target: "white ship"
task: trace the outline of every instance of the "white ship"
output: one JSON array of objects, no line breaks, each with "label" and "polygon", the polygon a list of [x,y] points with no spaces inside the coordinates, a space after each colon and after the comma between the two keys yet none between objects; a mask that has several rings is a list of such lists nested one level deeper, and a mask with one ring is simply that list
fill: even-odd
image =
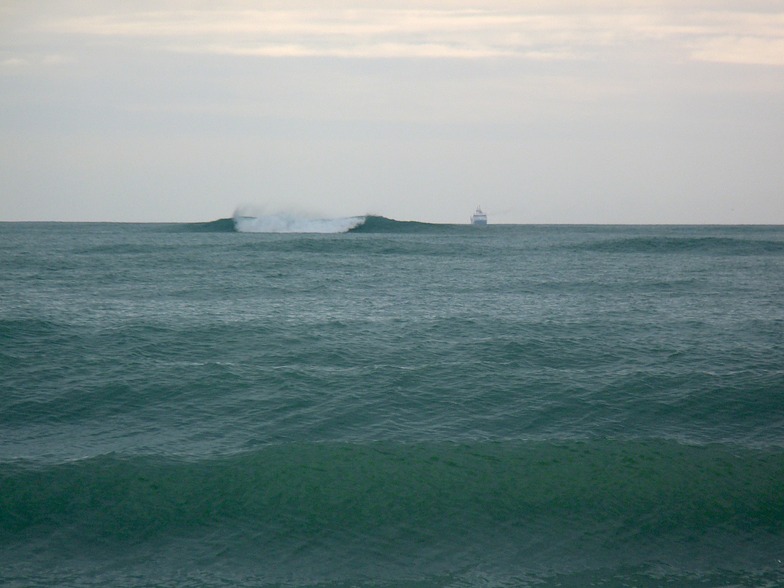
[{"label": "white ship", "polygon": [[472,215],[470,220],[472,225],[479,226],[486,226],[488,223],[487,219],[487,215],[483,212],[479,206],[477,206],[475,213]]}]

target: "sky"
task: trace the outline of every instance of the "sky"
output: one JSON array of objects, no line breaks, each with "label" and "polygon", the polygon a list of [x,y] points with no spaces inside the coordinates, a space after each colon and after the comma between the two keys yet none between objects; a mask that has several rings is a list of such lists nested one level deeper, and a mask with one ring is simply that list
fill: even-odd
[{"label": "sky", "polygon": [[784,224],[784,2],[780,0],[588,0],[344,0],[228,1],[0,0],[0,221],[190,222],[230,217],[238,209],[261,215],[284,212],[319,218],[377,214],[401,220],[463,223],[480,204],[494,223]]}]

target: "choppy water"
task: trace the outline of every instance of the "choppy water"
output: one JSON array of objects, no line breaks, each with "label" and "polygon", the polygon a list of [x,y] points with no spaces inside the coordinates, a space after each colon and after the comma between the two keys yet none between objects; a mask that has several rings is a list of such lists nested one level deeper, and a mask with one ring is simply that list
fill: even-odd
[{"label": "choppy water", "polygon": [[[0,224],[0,584],[11,586],[784,586],[784,227],[702,227],[438,226],[373,218],[306,225],[313,230],[353,230],[326,234],[236,232],[231,219],[202,225]],[[236,226],[244,230],[270,230],[270,224],[246,219]],[[290,221],[285,230],[306,230]]]}]

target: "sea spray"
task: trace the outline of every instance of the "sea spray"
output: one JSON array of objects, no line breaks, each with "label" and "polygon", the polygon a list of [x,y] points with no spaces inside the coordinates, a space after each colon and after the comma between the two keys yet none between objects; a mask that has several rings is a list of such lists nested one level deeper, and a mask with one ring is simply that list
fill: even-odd
[{"label": "sea spray", "polygon": [[344,233],[364,222],[364,217],[349,217],[326,219],[315,219],[286,215],[275,215],[264,217],[234,217],[237,232],[269,233]]},{"label": "sea spray", "polygon": [[334,217],[326,217],[298,210],[272,211],[256,206],[245,206],[237,208],[233,216],[236,231],[247,233],[317,233],[321,234],[344,233],[364,222],[366,216]]}]

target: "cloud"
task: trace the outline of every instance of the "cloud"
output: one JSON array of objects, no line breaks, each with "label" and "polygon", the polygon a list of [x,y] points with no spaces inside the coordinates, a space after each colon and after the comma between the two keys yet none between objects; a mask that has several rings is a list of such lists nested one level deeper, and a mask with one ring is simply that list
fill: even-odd
[{"label": "cloud", "polygon": [[697,60],[711,62],[738,64],[784,66],[784,39],[770,39],[751,37],[720,37],[705,41],[700,47],[693,52],[692,57]]},{"label": "cloud", "polygon": [[[474,59],[492,57],[512,57],[518,55],[515,52],[481,45],[465,46],[434,43],[387,43],[357,45],[349,47],[315,47],[305,44],[273,44],[253,46],[223,45],[212,45],[196,47],[180,47],[174,49],[181,52],[210,53],[220,55],[270,57],[325,57],[370,59],[387,58],[447,58]],[[543,53],[540,58],[547,58]]]},{"label": "cloud", "polygon": [[49,67],[66,65],[74,62],[74,59],[68,56],[57,54],[52,54],[41,56],[28,56],[20,57],[18,56],[10,57],[0,60],[0,67],[9,68],[27,68],[40,65]]},{"label": "cloud", "polygon": [[537,60],[562,60],[592,58],[611,48],[629,52],[646,45],[680,53],[687,59],[728,63],[784,65],[784,12],[760,13],[741,10],[708,11],[691,9],[688,1],[679,6],[663,4],[656,9],[641,5],[620,11],[600,3],[569,10],[562,1],[543,6],[524,2],[513,9],[490,2],[475,8],[434,9],[382,8],[231,10],[156,10],[124,13],[112,12],[52,20],[43,25],[45,30],[64,34],[144,39],[168,51],[259,57],[430,58],[472,59],[506,57]]},{"label": "cloud", "polygon": [[714,13],[700,13],[695,19],[702,23],[702,27],[694,30],[688,43],[691,47],[690,56],[693,60],[719,63],[780,66],[784,66],[784,13],[764,14],[744,12],[718,12]]},{"label": "cloud", "polygon": [[[452,58],[521,57],[553,59],[568,55],[560,46],[553,47],[535,31],[542,30],[541,17],[477,10],[423,10],[368,9],[362,10],[310,10],[145,12],[131,15],[104,15],[67,19],[50,23],[49,30],[62,33],[141,38],[162,41],[165,49],[181,52],[267,57],[426,58]],[[519,34],[528,28],[529,34]]]},{"label": "cloud", "polygon": [[16,68],[28,66],[31,63],[26,59],[18,57],[9,57],[11,58],[6,58],[0,61],[0,66],[11,68]]},{"label": "cloud", "polygon": [[58,54],[52,54],[44,56],[41,60],[41,64],[48,66],[55,66],[66,65],[74,62],[73,58],[69,56]]}]

